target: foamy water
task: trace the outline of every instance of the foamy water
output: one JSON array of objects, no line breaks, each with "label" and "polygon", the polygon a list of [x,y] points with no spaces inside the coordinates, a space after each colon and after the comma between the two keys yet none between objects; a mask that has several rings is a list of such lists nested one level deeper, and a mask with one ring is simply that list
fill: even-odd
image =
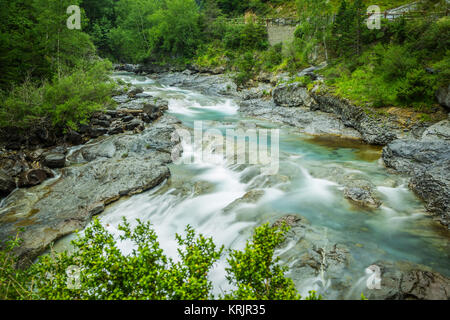
[{"label": "foamy water", "polygon": [[[435,231],[435,225],[426,215],[423,205],[406,186],[402,177],[389,176],[383,167],[376,162],[356,160],[352,149],[332,150],[309,143],[301,135],[286,129],[281,136],[280,172],[273,177],[262,175],[258,165],[235,165],[220,155],[211,162],[202,161],[202,150],[184,141],[182,160],[195,157],[198,161],[170,165],[172,178],[160,187],[109,206],[100,217],[100,221],[111,232],[118,235],[118,226],[124,216],[134,225],[138,219],[152,223],[161,246],[169,257],[178,260],[175,233],[183,234],[187,225],[194,227],[197,232],[213,237],[216,244],[235,249],[242,249],[255,227],[288,214],[303,215],[312,225],[328,230],[320,240],[327,246],[337,243],[345,245],[353,256],[347,270],[352,278],[352,285],[348,292],[331,292],[333,282],[324,271],[315,277],[298,280],[296,285],[304,296],[313,289],[329,297],[336,298],[359,299],[366,279],[365,268],[380,259],[393,261],[404,260],[430,265],[439,272],[449,275],[448,238],[444,238]],[[194,121],[204,120],[204,130],[213,128],[234,127],[240,122],[249,121],[240,117],[237,104],[233,100],[220,97],[210,97],[194,91],[161,85],[150,79],[128,76],[123,79],[143,86],[146,93],[169,100],[169,112],[183,121],[191,129]],[[333,177],[316,178],[312,173],[319,166],[341,168],[344,172],[369,175],[384,203],[379,209],[369,210],[353,207],[342,195],[343,186],[333,181]],[[226,255],[215,266],[209,277],[213,281],[215,294],[219,294],[230,289],[225,279]],[[277,252],[284,264],[291,267],[297,262],[298,255],[295,243],[289,243]],[[259,200],[246,202],[226,212],[224,208],[254,189],[263,190],[264,194]],[[131,252],[131,243],[122,242],[119,247],[126,253]],[[386,186],[385,179],[398,180],[397,187]],[[266,125],[263,121],[257,125]],[[267,122],[267,127],[274,126]]]}]

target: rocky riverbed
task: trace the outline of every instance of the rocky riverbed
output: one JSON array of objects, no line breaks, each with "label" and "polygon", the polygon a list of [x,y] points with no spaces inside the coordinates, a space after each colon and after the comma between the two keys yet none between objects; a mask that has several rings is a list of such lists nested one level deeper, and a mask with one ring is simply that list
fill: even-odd
[{"label": "rocky riverbed", "polygon": [[[247,116],[278,122],[294,127],[302,132],[317,136],[337,136],[343,138],[357,139],[369,144],[385,146],[383,158],[387,167],[395,169],[399,173],[411,175],[410,187],[426,204],[427,208],[445,226],[449,226],[450,209],[448,201],[450,192],[449,148],[450,124],[445,106],[439,109],[436,118],[441,120],[435,123],[419,121],[414,115],[404,117],[401,111],[384,114],[377,114],[375,109],[359,107],[344,99],[337,97],[323,89],[320,83],[310,90],[300,83],[290,81],[286,74],[265,77],[262,82],[255,83],[253,88],[239,90],[230,77],[222,74],[207,74],[199,73],[195,70],[186,70],[182,72],[166,72],[153,76],[159,81],[167,85],[185,88],[194,88],[206,94],[229,96],[239,100],[240,112]],[[369,189],[349,186],[345,192],[346,197],[359,203],[372,207],[380,206],[380,202],[372,197],[372,193]],[[314,68],[310,68],[299,74],[314,76]]]},{"label": "rocky riverbed", "polygon": [[[16,145],[12,144],[0,154],[0,193],[5,197],[0,204],[0,242],[12,236],[21,228],[24,242],[17,251],[25,266],[55,241],[86,226],[94,215],[117,210],[117,216],[150,218],[159,233],[163,230],[161,244],[170,252],[174,244],[163,236],[176,225],[199,220],[198,230],[213,231],[212,236],[234,245],[240,241],[247,225],[251,230],[258,219],[268,219],[276,225],[285,220],[292,227],[287,240],[278,253],[299,288],[314,288],[327,294],[327,298],[353,298],[363,292],[370,299],[449,299],[449,279],[428,266],[408,261],[408,253],[401,250],[402,246],[416,248],[417,239],[408,234],[423,226],[424,248],[445,249],[446,234],[437,240],[427,221],[398,232],[386,225],[380,230],[374,227],[385,213],[390,224],[395,225],[399,219],[416,219],[413,205],[404,216],[389,216],[398,204],[397,196],[386,195],[386,190],[404,194],[399,185],[403,179],[409,179],[409,186],[425,203],[428,210],[443,224],[448,226],[449,158],[449,120],[443,120],[434,124],[411,121],[407,123],[394,115],[379,118],[347,101],[290,82],[286,75],[262,77],[252,88],[238,88],[230,77],[219,73],[201,73],[197,70],[159,72],[145,75],[157,81],[166,96],[153,95],[140,86],[120,88],[114,98],[118,105],[117,109],[95,114],[88,125],[51,142],[39,142],[32,148],[33,141]],[[331,156],[316,162],[307,159],[310,151],[304,151],[305,163],[313,162],[307,168],[299,167],[298,155],[285,149],[282,155],[283,163],[279,174],[269,177],[259,176],[258,166],[241,166],[234,171],[225,166],[198,165],[187,168],[171,165],[173,152],[182,154],[181,142],[174,131],[185,126],[176,118],[167,114],[181,96],[202,99],[197,93],[235,101],[239,107],[238,128],[257,128],[257,119],[266,120],[293,133],[340,140]],[[365,165],[354,167],[352,163],[329,163],[328,159],[342,157],[338,150],[343,141],[351,141],[350,145],[369,143],[384,147],[382,161],[391,171],[393,179],[369,172]],[[381,270],[382,291],[365,289],[366,275],[357,273],[361,266],[365,268],[376,266]],[[214,114],[216,118],[209,120],[211,125],[228,126],[233,117]],[[435,253],[424,252],[416,255],[432,256],[438,266],[445,265]],[[165,181],[169,181],[154,194],[144,193]],[[113,225],[116,217],[112,214],[103,217],[103,222]],[[128,66],[129,71],[144,72],[139,66]],[[394,260],[374,258],[393,256],[402,256]],[[305,147],[294,141],[295,150]],[[113,204],[122,198],[116,209]]]},{"label": "rocky riverbed", "polygon": [[12,192],[2,203],[0,210],[0,243],[14,236],[21,228],[20,237],[23,241],[17,252],[23,264],[28,264],[56,240],[77,230],[82,230],[94,215],[101,213],[107,205],[123,197],[143,192],[157,186],[170,176],[170,171],[166,165],[172,161],[172,152],[176,152],[179,141],[173,133],[181,123],[176,119],[163,113],[167,110],[167,101],[156,99],[148,95],[142,95],[142,89],[132,87],[126,92],[113,98],[119,103],[117,109],[98,113],[93,116],[89,126],[82,127],[80,131],[71,133],[69,137],[78,136],[76,142],[86,142],[77,146],[65,143],[49,149],[43,149],[38,145],[35,150],[23,149],[19,151],[5,152],[2,158],[2,167],[0,184],[2,193],[5,196]]}]

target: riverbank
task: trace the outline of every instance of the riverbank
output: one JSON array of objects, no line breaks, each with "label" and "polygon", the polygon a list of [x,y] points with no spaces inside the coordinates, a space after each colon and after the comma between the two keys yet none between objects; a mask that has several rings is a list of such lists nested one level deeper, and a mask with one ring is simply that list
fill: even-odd
[{"label": "riverbank", "polygon": [[19,235],[23,242],[16,252],[22,264],[27,265],[57,239],[84,228],[94,215],[101,213],[107,205],[124,197],[143,192],[160,184],[170,176],[170,171],[166,165],[172,161],[171,155],[178,142],[171,137],[180,121],[164,114],[169,102],[143,94],[139,87],[122,88],[113,99],[118,103],[117,109],[93,114],[89,125],[82,126],[78,132],[71,132],[62,139],[54,141],[55,145],[48,148],[41,144],[31,145],[27,143],[12,150],[2,152],[0,160],[2,172],[2,195],[7,197],[2,200],[0,211],[0,243],[15,237],[20,228],[24,229]]}]

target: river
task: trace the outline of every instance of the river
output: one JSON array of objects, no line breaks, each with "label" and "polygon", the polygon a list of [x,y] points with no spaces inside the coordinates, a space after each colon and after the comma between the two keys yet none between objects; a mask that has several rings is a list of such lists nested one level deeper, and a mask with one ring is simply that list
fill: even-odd
[{"label": "river", "polygon": [[[423,205],[407,187],[407,178],[389,173],[380,162],[381,149],[353,141],[314,137],[303,134],[294,128],[266,121],[246,118],[240,115],[238,106],[233,99],[205,95],[195,91],[165,86],[149,78],[125,73],[115,73],[116,77],[143,87],[144,92],[169,100],[169,113],[182,121],[185,126],[192,128],[195,121],[202,121],[204,130],[214,128],[221,130],[238,127],[279,128],[280,163],[278,175],[272,176],[262,175],[256,165],[236,165],[223,160],[216,163],[170,164],[172,177],[161,186],[145,193],[124,199],[109,206],[99,217],[101,222],[110,231],[118,235],[117,227],[123,216],[132,221],[137,218],[151,222],[167,255],[177,259],[175,233],[183,234],[186,225],[191,225],[199,232],[213,237],[216,244],[235,249],[242,249],[255,227],[267,222],[273,222],[288,214],[297,214],[306,218],[317,231],[319,245],[326,247],[338,243],[348,248],[351,257],[341,276],[351,285],[342,292],[333,285],[335,279],[328,276],[326,272],[317,277],[308,277],[291,268],[288,276],[292,276],[300,293],[305,294],[308,290],[315,289],[329,299],[358,299],[364,287],[365,269],[377,260],[399,261],[404,260],[425,265],[445,275],[450,277],[449,240],[448,231],[427,216]],[[342,185],[331,177],[337,172],[360,176],[372,183],[383,204],[377,209],[365,209],[354,205],[344,198]],[[214,285],[214,291],[217,295],[229,289],[225,277],[225,255],[211,272],[210,277]],[[281,263],[293,267],[299,259],[299,246],[294,240],[277,252],[281,259]],[[253,189],[263,190],[264,194],[258,201],[244,204],[224,211],[227,206]],[[62,246],[74,236],[69,236],[59,242],[58,246]],[[126,243],[121,243],[122,249],[126,251],[130,249]]]}]

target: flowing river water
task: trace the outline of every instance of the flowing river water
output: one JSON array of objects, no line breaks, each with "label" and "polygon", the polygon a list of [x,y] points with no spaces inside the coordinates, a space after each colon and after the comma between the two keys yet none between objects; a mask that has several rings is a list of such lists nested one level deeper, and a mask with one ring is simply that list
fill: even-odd
[{"label": "flowing river water", "polygon": [[[111,232],[118,234],[117,227],[124,215],[131,222],[137,218],[151,222],[167,255],[177,259],[176,233],[183,234],[186,226],[191,225],[199,232],[213,237],[216,244],[235,249],[243,249],[255,227],[267,222],[272,222],[289,214],[297,214],[306,218],[311,225],[318,228],[318,242],[324,247],[339,243],[347,247],[351,256],[343,276],[351,286],[343,292],[334,289],[326,272],[311,278],[296,274],[294,269],[289,273],[302,295],[312,289],[319,290],[327,299],[358,299],[365,286],[365,268],[379,260],[398,261],[403,260],[428,266],[446,276],[450,276],[449,241],[449,232],[427,216],[423,205],[408,188],[406,177],[390,174],[380,162],[381,149],[351,141],[312,137],[301,133],[294,128],[275,123],[246,118],[239,114],[237,103],[231,99],[204,95],[196,91],[164,86],[149,78],[125,73],[116,73],[116,77],[143,87],[146,93],[169,100],[169,113],[181,120],[186,127],[194,127],[194,121],[203,121],[203,129],[217,128],[222,131],[227,128],[243,127],[280,128],[280,172],[274,176],[263,175],[254,165],[238,165],[229,163],[225,160],[214,163],[170,164],[172,177],[158,188],[119,201],[109,206],[99,217],[100,221]],[[373,184],[383,203],[379,209],[370,210],[355,206],[343,197],[342,185],[332,179],[333,171],[364,176]],[[211,271],[210,277],[214,285],[214,293],[219,294],[230,289],[225,279],[226,256]],[[297,245],[294,241],[277,252],[283,264],[293,267],[299,258]],[[264,195],[257,201],[223,210],[234,201],[244,196],[247,192],[256,189],[264,191]],[[60,240],[56,247],[66,248],[73,235]],[[128,243],[120,243],[124,251],[130,250]]]}]

